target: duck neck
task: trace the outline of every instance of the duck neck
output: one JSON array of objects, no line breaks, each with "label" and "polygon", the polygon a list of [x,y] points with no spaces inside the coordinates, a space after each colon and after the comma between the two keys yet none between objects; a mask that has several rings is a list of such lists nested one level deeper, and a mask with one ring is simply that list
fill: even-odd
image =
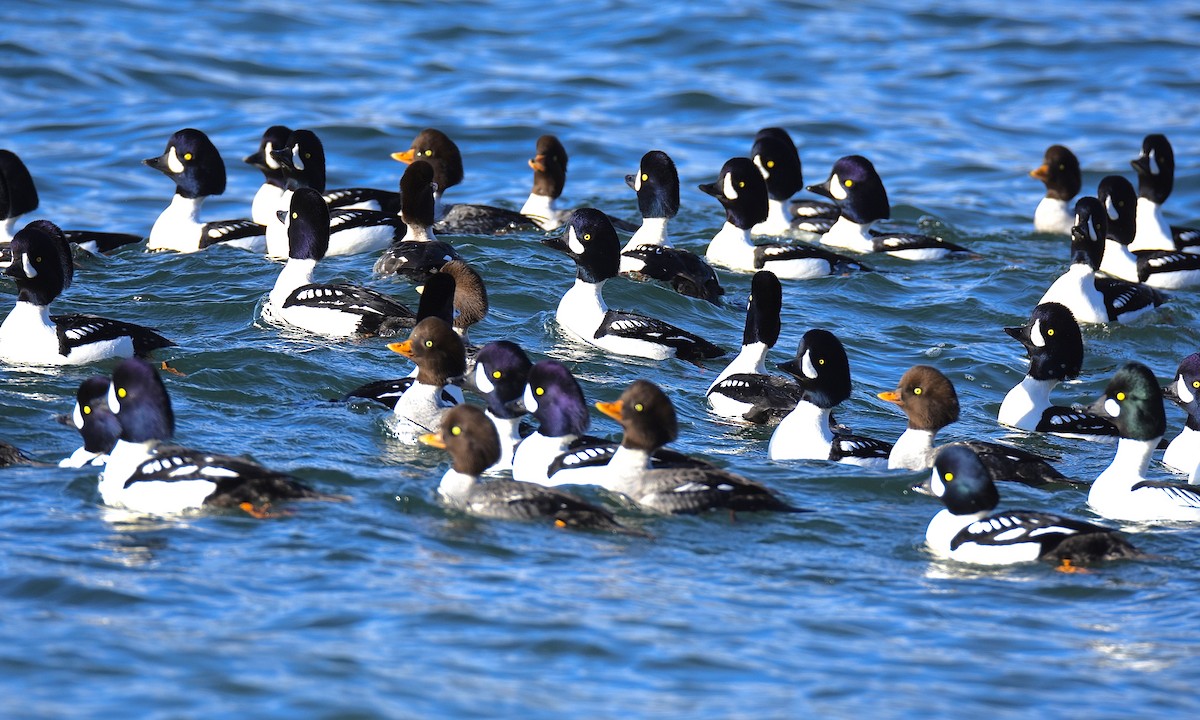
[{"label": "duck neck", "polygon": [[496,428],[500,441],[501,456],[499,461],[493,465],[491,469],[502,468],[511,468],[515,449],[522,439],[519,430],[522,417],[502,418],[494,415],[489,411],[485,411],[486,416],[490,419]]},{"label": "duck neck", "polygon": [[1128,438],[1119,438],[1113,462],[1098,477],[1093,484],[1093,488],[1098,486],[1108,488],[1116,486],[1126,489],[1143,480],[1151,458],[1161,438],[1155,438],[1151,440],[1136,440]]},{"label": "duck neck", "polygon": [[521,209],[520,213],[530,218],[544,231],[556,230],[561,224],[560,217],[556,206],[556,198],[531,192]]},{"label": "duck neck", "polygon": [[874,242],[869,233],[869,229],[873,221],[858,223],[851,220],[844,213],[821,238],[822,244],[849,249],[858,252],[874,252]]},{"label": "duck neck", "polygon": [[951,544],[955,536],[970,524],[981,520],[988,515],[989,511],[984,511],[963,515],[955,515],[947,508],[937,513],[931,521],[926,531],[926,542],[929,549],[940,557],[949,557],[951,549]]},{"label": "duck neck", "polygon": [[719,374],[710,386],[710,390],[715,385],[731,375],[738,374],[758,374],[763,375],[767,374],[765,363],[765,358],[770,347],[761,341],[743,345],[739,353]]},{"label": "duck neck", "polygon": [[138,467],[152,457],[159,441],[133,442],[118,440],[110,454],[104,469],[100,476],[99,488],[104,504],[112,506],[120,504],[119,498],[125,487],[125,483]]},{"label": "duck neck", "polygon": [[800,400],[796,406],[780,423],[771,437],[768,448],[768,456],[772,459],[803,459],[826,460],[831,459],[833,436],[830,426],[830,416],[833,408],[822,408],[806,400]]},{"label": "duck neck", "polygon": [[786,200],[768,199],[768,214],[767,219],[752,228],[752,234],[779,236],[789,234],[791,226],[785,205]]},{"label": "duck neck", "polygon": [[1147,198],[1139,197],[1137,201],[1137,212],[1135,226],[1135,237],[1129,248],[1132,252],[1147,250],[1163,250],[1170,251],[1175,250],[1175,246],[1170,228],[1163,217],[1161,205]]},{"label": "duck neck", "polygon": [[611,491],[629,494],[636,479],[650,468],[651,452],[643,449],[630,448],[620,445],[607,465],[607,471],[602,482],[602,487]]},{"label": "duck neck", "polygon": [[665,247],[672,247],[668,234],[668,228],[669,218],[643,218],[642,224],[621,251],[625,252],[642,245],[657,245]]},{"label": "duck neck", "polygon": [[477,476],[462,473],[450,468],[443,476],[438,487],[438,493],[444,502],[455,507],[462,507],[466,505],[470,495],[478,480]]},{"label": "duck neck", "polygon": [[934,431],[914,429],[910,427],[902,434],[893,447],[888,460],[888,469],[894,469],[919,470],[931,468],[932,462]]},{"label": "duck neck", "polygon": [[1054,379],[1037,380],[1027,374],[1019,384],[1011,389],[1002,402],[998,415],[998,420],[1001,424],[1032,431],[1040,420],[1043,413],[1051,404],[1049,398],[1050,392],[1060,382]]},{"label": "duck neck", "polygon": [[283,304],[295,290],[305,285],[311,284],[317,260],[289,258],[282,269],[270,294],[269,301],[275,307],[282,308]]}]

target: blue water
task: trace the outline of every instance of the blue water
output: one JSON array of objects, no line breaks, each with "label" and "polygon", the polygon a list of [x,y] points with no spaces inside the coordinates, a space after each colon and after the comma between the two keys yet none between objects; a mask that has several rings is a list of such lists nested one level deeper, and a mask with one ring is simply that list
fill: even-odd
[{"label": "blue water", "polygon": [[[683,434],[677,446],[760,480],[815,514],[639,519],[655,539],[628,539],[466,518],[443,510],[432,497],[446,457],[390,441],[377,410],[325,402],[363,381],[406,374],[410,367],[376,340],[327,344],[260,324],[255,313],[279,266],[240,251],[148,255],[135,246],[107,258],[85,257],[58,311],[86,310],[154,326],[180,344],[165,356],[186,375],[169,377],[181,443],[247,455],[354,499],[351,504],[302,506],[275,520],[223,514],[128,526],[105,516],[90,471],[4,469],[0,480],[0,715],[8,717],[884,717],[981,716],[1194,717],[1199,709],[1192,670],[1200,645],[1194,596],[1200,589],[1195,530],[1144,531],[1134,541],[1159,557],[1067,576],[1041,565],[987,571],[931,561],[921,543],[937,502],[904,490],[917,476],[764,459],[769,430],[722,425],[707,413],[701,396],[719,366],[613,360],[569,344],[554,330],[553,311],[574,270],[530,236],[451,238],[487,281],[493,309],[471,337],[516,339],[534,356],[570,360],[590,400],[611,399],[638,376],[658,381],[676,397]],[[537,135],[557,133],[572,155],[565,201],[636,219],[636,201],[622,179],[649,148],[666,150],[685,181],[674,241],[700,251],[724,219],[716,202],[697,191],[764,126],[785,126],[799,144],[808,182],[820,182],[840,155],[867,154],[886,180],[897,226],[935,231],[982,254],[979,260],[918,265],[881,258],[880,273],[785,284],[784,332],[773,359],[784,361],[808,327],[833,329],[847,346],[857,387],[838,417],[866,435],[895,439],[905,425],[894,407],[875,398],[914,363],[934,363],[956,383],[964,413],[943,439],[1005,439],[1051,455],[1074,476],[1093,478],[1111,458],[1111,446],[1004,432],[993,420],[1002,396],[1025,372],[1022,349],[999,329],[1020,323],[1067,260],[1067,243],[1030,233],[1041,184],[1027,176],[1050,143],[1066,143],[1082,158],[1088,190],[1106,173],[1127,174],[1146,132],[1167,133],[1179,161],[1169,220],[1200,225],[1199,5],[1174,2],[961,2],[765,3],[435,3],[115,2],[11,2],[0,5],[0,145],[20,153],[39,184],[42,215],[64,226],[146,233],[172,191],[167,179],[142,165],[181,126],[203,128],[226,156],[229,191],[205,206],[205,218],[245,216],[260,176],[240,162],[272,123],[317,130],[329,156],[331,186],[395,187],[401,167],[387,158],[427,125],[445,129],[463,148],[468,178],[447,199],[520,206]],[[1180,291],[1156,318],[1138,326],[1087,329],[1084,374],[1055,397],[1089,403],[1122,361],[1138,357],[1165,382],[1196,345],[1197,296]],[[79,440],[50,416],[70,410],[78,382],[107,366],[45,372],[0,368],[0,437],[51,461],[68,454]],[[749,277],[723,273],[727,304],[709,307],[653,286],[611,282],[609,303],[667,316],[732,348],[739,343]],[[1084,494],[1003,487],[1006,504],[1088,516]],[[416,300],[411,286],[370,276],[373,257],[330,258],[319,270]],[[618,432],[596,413],[594,432]],[[1184,418],[1168,408],[1172,436]],[[0,306],[16,293],[0,283]]]}]

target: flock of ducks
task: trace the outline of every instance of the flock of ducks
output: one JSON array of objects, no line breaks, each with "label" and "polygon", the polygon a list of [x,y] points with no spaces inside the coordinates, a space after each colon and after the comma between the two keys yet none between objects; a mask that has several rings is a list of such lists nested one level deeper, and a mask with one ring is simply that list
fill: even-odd
[{"label": "flock of ducks", "polygon": [[[532,191],[520,210],[444,202],[443,193],[463,181],[462,153],[444,132],[427,128],[393,158],[406,165],[397,189],[327,188],[324,146],[314,132],[273,125],[246,161],[264,174],[247,219],[202,220],[203,201],[226,190],[225,162],[204,132],[189,128],[173,133],[162,154],[142,162],[174,180],[175,192],[146,237],[62,228],[34,216],[39,203],[32,176],[16,154],[0,149],[0,259],[18,290],[15,306],[0,326],[0,361],[16,366],[82,365],[123,357],[110,374],[82,382],[71,418],[84,444],[60,465],[101,468],[98,489],[104,505],[163,517],[210,508],[234,508],[263,517],[271,504],[291,500],[345,501],[246,459],[173,446],[174,414],[160,368],[144,358],[174,343],[153,329],[87,314],[50,315],[50,305],[75,279],[74,249],[103,253],[145,240],[148,251],[198,252],[215,245],[243,248],[285,261],[262,307],[262,320],[325,338],[404,337],[386,347],[413,361],[411,376],[369,383],[346,394],[390,407],[388,429],[402,440],[446,449],[451,462],[436,491],[446,506],[472,514],[639,535],[647,532],[560,487],[591,484],[647,514],[697,513],[709,510],[803,512],[760,483],[667,447],[680,434],[672,400],[654,383],[637,379],[614,401],[594,405],[622,425],[620,442],[588,436],[590,408],[569,368],[557,360],[532,361],[513,338],[474,347],[467,331],[489,311],[485,281],[444,237],[475,234],[531,234],[575,263],[575,281],[556,307],[555,320],[565,336],[604,355],[702,362],[726,355],[701,329],[688,330],[645,314],[607,307],[603,286],[618,276],[665,283],[680,294],[720,305],[724,292],[716,268],[753,275],[741,350],[704,392],[712,413],[735,422],[775,425],[766,453],[775,461],[818,460],[930,473],[924,489],[945,503],[926,531],[927,546],[935,556],[986,565],[1048,560],[1076,564],[1141,555],[1110,527],[1041,512],[999,511],[998,481],[1052,487],[1081,486],[1042,458],[1014,446],[981,441],[935,446],[936,433],[959,418],[958,398],[950,380],[934,366],[915,365],[882,398],[905,412],[909,426],[895,443],[853,434],[832,415],[851,392],[846,348],[829,330],[808,330],[780,376],[768,370],[766,358],[779,336],[784,281],[872,271],[869,260],[884,254],[918,263],[974,254],[969,249],[929,235],[880,231],[873,224],[891,217],[886,189],[870,160],[857,154],[838,159],[826,180],[807,188],[824,200],[793,200],[803,186],[799,154],[787,131],[769,127],[756,134],[748,157],[731,158],[701,190],[720,202],[726,219],[701,256],[672,246],[668,225],[679,209],[679,176],[669,155],[648,151],[626,182],[636,193],[643,222],[633,226],[593,208],[560,209],[569,156],[558,139],[548,134],[537,140]],[[1117,371],[1098,400],[1087,410],[1052,404],[1054,386],[1079,376],[1084,355],[1080,324],[1129,322],[1168,301],[1164,292],[1200,285],[1200,231],[1167,225],[1161,207],[1173,188],[1174,156],[1168,139],[1155,133],[1132,162],[1139,185],[1113,174],[1084,198],[1079,162],[1067,147],[1053,145],[1031,175],[1047,185],[1034,216],[1036,232],[1070,236],[1070,268],[1049,286],[1023,326],[1004,329],[1028,351],[1030,370],[1002,401],[997,421],[1020,430],[1117,441],[1113,462],[1087,488],[1089,506],[1101,518],[1134,523],[1200,523],[1200,352],[1186,357],[1165,390],[1146,366],[1131,361]],[[320,281],[318,265],[327,256],[375,253],[374,273],[405,277],[422,288],[417,309],[365,286]],[[1187,428],[1167,446],[1162,462],[1189,482],[1151,481],[1146,471],[1167,430],[1163,395],[1188,412]],[[2,445],[0,464],[33,462],[14,447]]]}]

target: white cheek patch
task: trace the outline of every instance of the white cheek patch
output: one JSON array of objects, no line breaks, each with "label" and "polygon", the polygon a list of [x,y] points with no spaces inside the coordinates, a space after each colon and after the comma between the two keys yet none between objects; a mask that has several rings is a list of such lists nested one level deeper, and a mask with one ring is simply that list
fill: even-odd
[{"label": "white cheek patch", "polygon": [[738,198],[738,194],[733,185],[732,174],[726,174],[724,178],[723,188],[723,193],[726,198],[730,200],[734,200]]},{"label": "white cheek patch", "polygon": [[1195,395],[1191,392],[1189,384],[1188,384],[1181,375],[1177,380],[1177,395],[1185,404],[1189,404],[1195,400]]},{"label": "white cheek patch", "polygon": [[642,184],[642,178],[644,173],[639,169],[639,172],[635,176],[633,187],[636,193],[640,191]]},{"label": "white cheek patch", "polygon": [[119,413],[121,408],[119,400],[116,393],[116,386],[111,383],[108,393],[108,405],[111,412],[115,414]]},{"label": "white cheek patch", "polygon": [[568,228],[567,239],[568,248],[574,253],[581,256],[585,250],[578,238],[574,227],[572,226]]},{"label": "white cheek patch", "polygon": [[840,179],[837,174],[833,174],[830,179],[828,188],[833,198],[839,200],[844,200],[849,196],[843,187]]},{"label": "white cheek patch", "polygon": [[36,270],[31,263],[27,253],[22,255],[22,266],[27,277],[30,279],[36,278],[38,274]]},{"label": "white cheek patch", "polygon": [[478,364],[476,368],[475,381],[476,386],[483,394],[491,393],[495,388],[486,369],[482,364]]},{"label": "white cheek patch", "polygon": [[931,474],[931,483],[930,481],[931,491],[934,496],[940,498],[944,496],[946,488],[940,477],[939,473],[935,468]]},{"label": "white cheek patch", "polygon": [[1105,199],[1105,206],[1110,220],[1113,221],[1117,220],[1119,215],[1117,212],[1111,196],[1107,196]]},{"label": "white cheek patch", "polygon": [[73,412],[73,421],[76,428],[82,430],[84,426],[84,419],[78,401],[75,405]]},{"label": "white cheek patch", "polygon": [[272,155],[273,149],[274,151],[273,144],[269,140],[264,147],[264,158],[266,166],[270,169],[277,170],[281,168],[281,166]]},{"label": "white cheek patch", "polygon": [[1030,331],[1030,339],[1032,344],[1037,347],[1043,347],[1046,345],[1046,341],[1040,329],[1040,319],[1034,321]]},{"label": "white cheek patch", "polygon": [[1119,417],[1121,410],[1121,405],[1115,400],[1109,397],[1105,402],[1103,407],[1106,413],[1113,417]]},{"label": "white cheek patch", "polygon": [[298,170],[304,170],[304,164],[302,158],[302,153],[300,147],[296,146],[293,151],[293,165]]},{"label": "white cheek patch", "polygon": [[764,179],[770,179],[770,173],[761,160],[761,156],[756,154],[753,158],[753,162],[760,172]]},{"label": "white cheek patch", "polygon": [[801,368],[803,373],[807,378],[814,379],[818,377],[817,371],[811,360],[811,355],[810,351],[806,351],[802,357],[801,364]]},{"label": "white cheek patch", "polygon": [[531,413],[538,411],[539,405],[535,397],[531,386],[527,385],[523,397],[523,403],[528,411]]},{"label": "white cheek patch", "polygon": [[175,174],[180,174],[184,172],[185,168],[181,161],[179,159],[175,147],[173,146],[168,150],[167,161],[168,169]]}]

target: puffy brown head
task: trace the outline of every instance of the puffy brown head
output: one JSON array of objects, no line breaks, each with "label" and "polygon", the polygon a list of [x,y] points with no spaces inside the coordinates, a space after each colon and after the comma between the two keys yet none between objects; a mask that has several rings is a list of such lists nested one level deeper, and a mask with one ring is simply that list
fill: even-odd
[{"label": "puffy brown head", "polygon": [[429,385],[441,385],[446,383],[448,379],[463,375],[466,370],[465,347],[459,335],[443,320],[437,317],[428,317],[417,323],[408,339],[402,342],[388,344],[388,348],[413,360],[418,368],[417,382]]},{"label": "puffy brown head", "polygon": [[459,405],[444,413],[438,433],[423,434],[419,440],[428,445],[445,449],[451,454],[451,466],[457,472],[472,476],[478,476],[499,461],[501,454],[499,438],[495,426],[478,407],[471,405]]},{"label": "puffy brown head", "polygon": [[897,404],[907,416],[910,428],[935,432],[957,420],[959,416],[959,403],[953,385],[947,377],[935,368],[924,365],[918,365],[909,369],[902,377],[896,390],[878,393],[879,398]]},{"label": "puffy brown head", "polygon": [[624,433],[622,445],[627,448],[652,451],[675,440],[679,434],[676,413],[671,401],[659,387],[649,381],[637,380],[626,389],[616,402],[596,402],[596,408],[621,423]]}]

